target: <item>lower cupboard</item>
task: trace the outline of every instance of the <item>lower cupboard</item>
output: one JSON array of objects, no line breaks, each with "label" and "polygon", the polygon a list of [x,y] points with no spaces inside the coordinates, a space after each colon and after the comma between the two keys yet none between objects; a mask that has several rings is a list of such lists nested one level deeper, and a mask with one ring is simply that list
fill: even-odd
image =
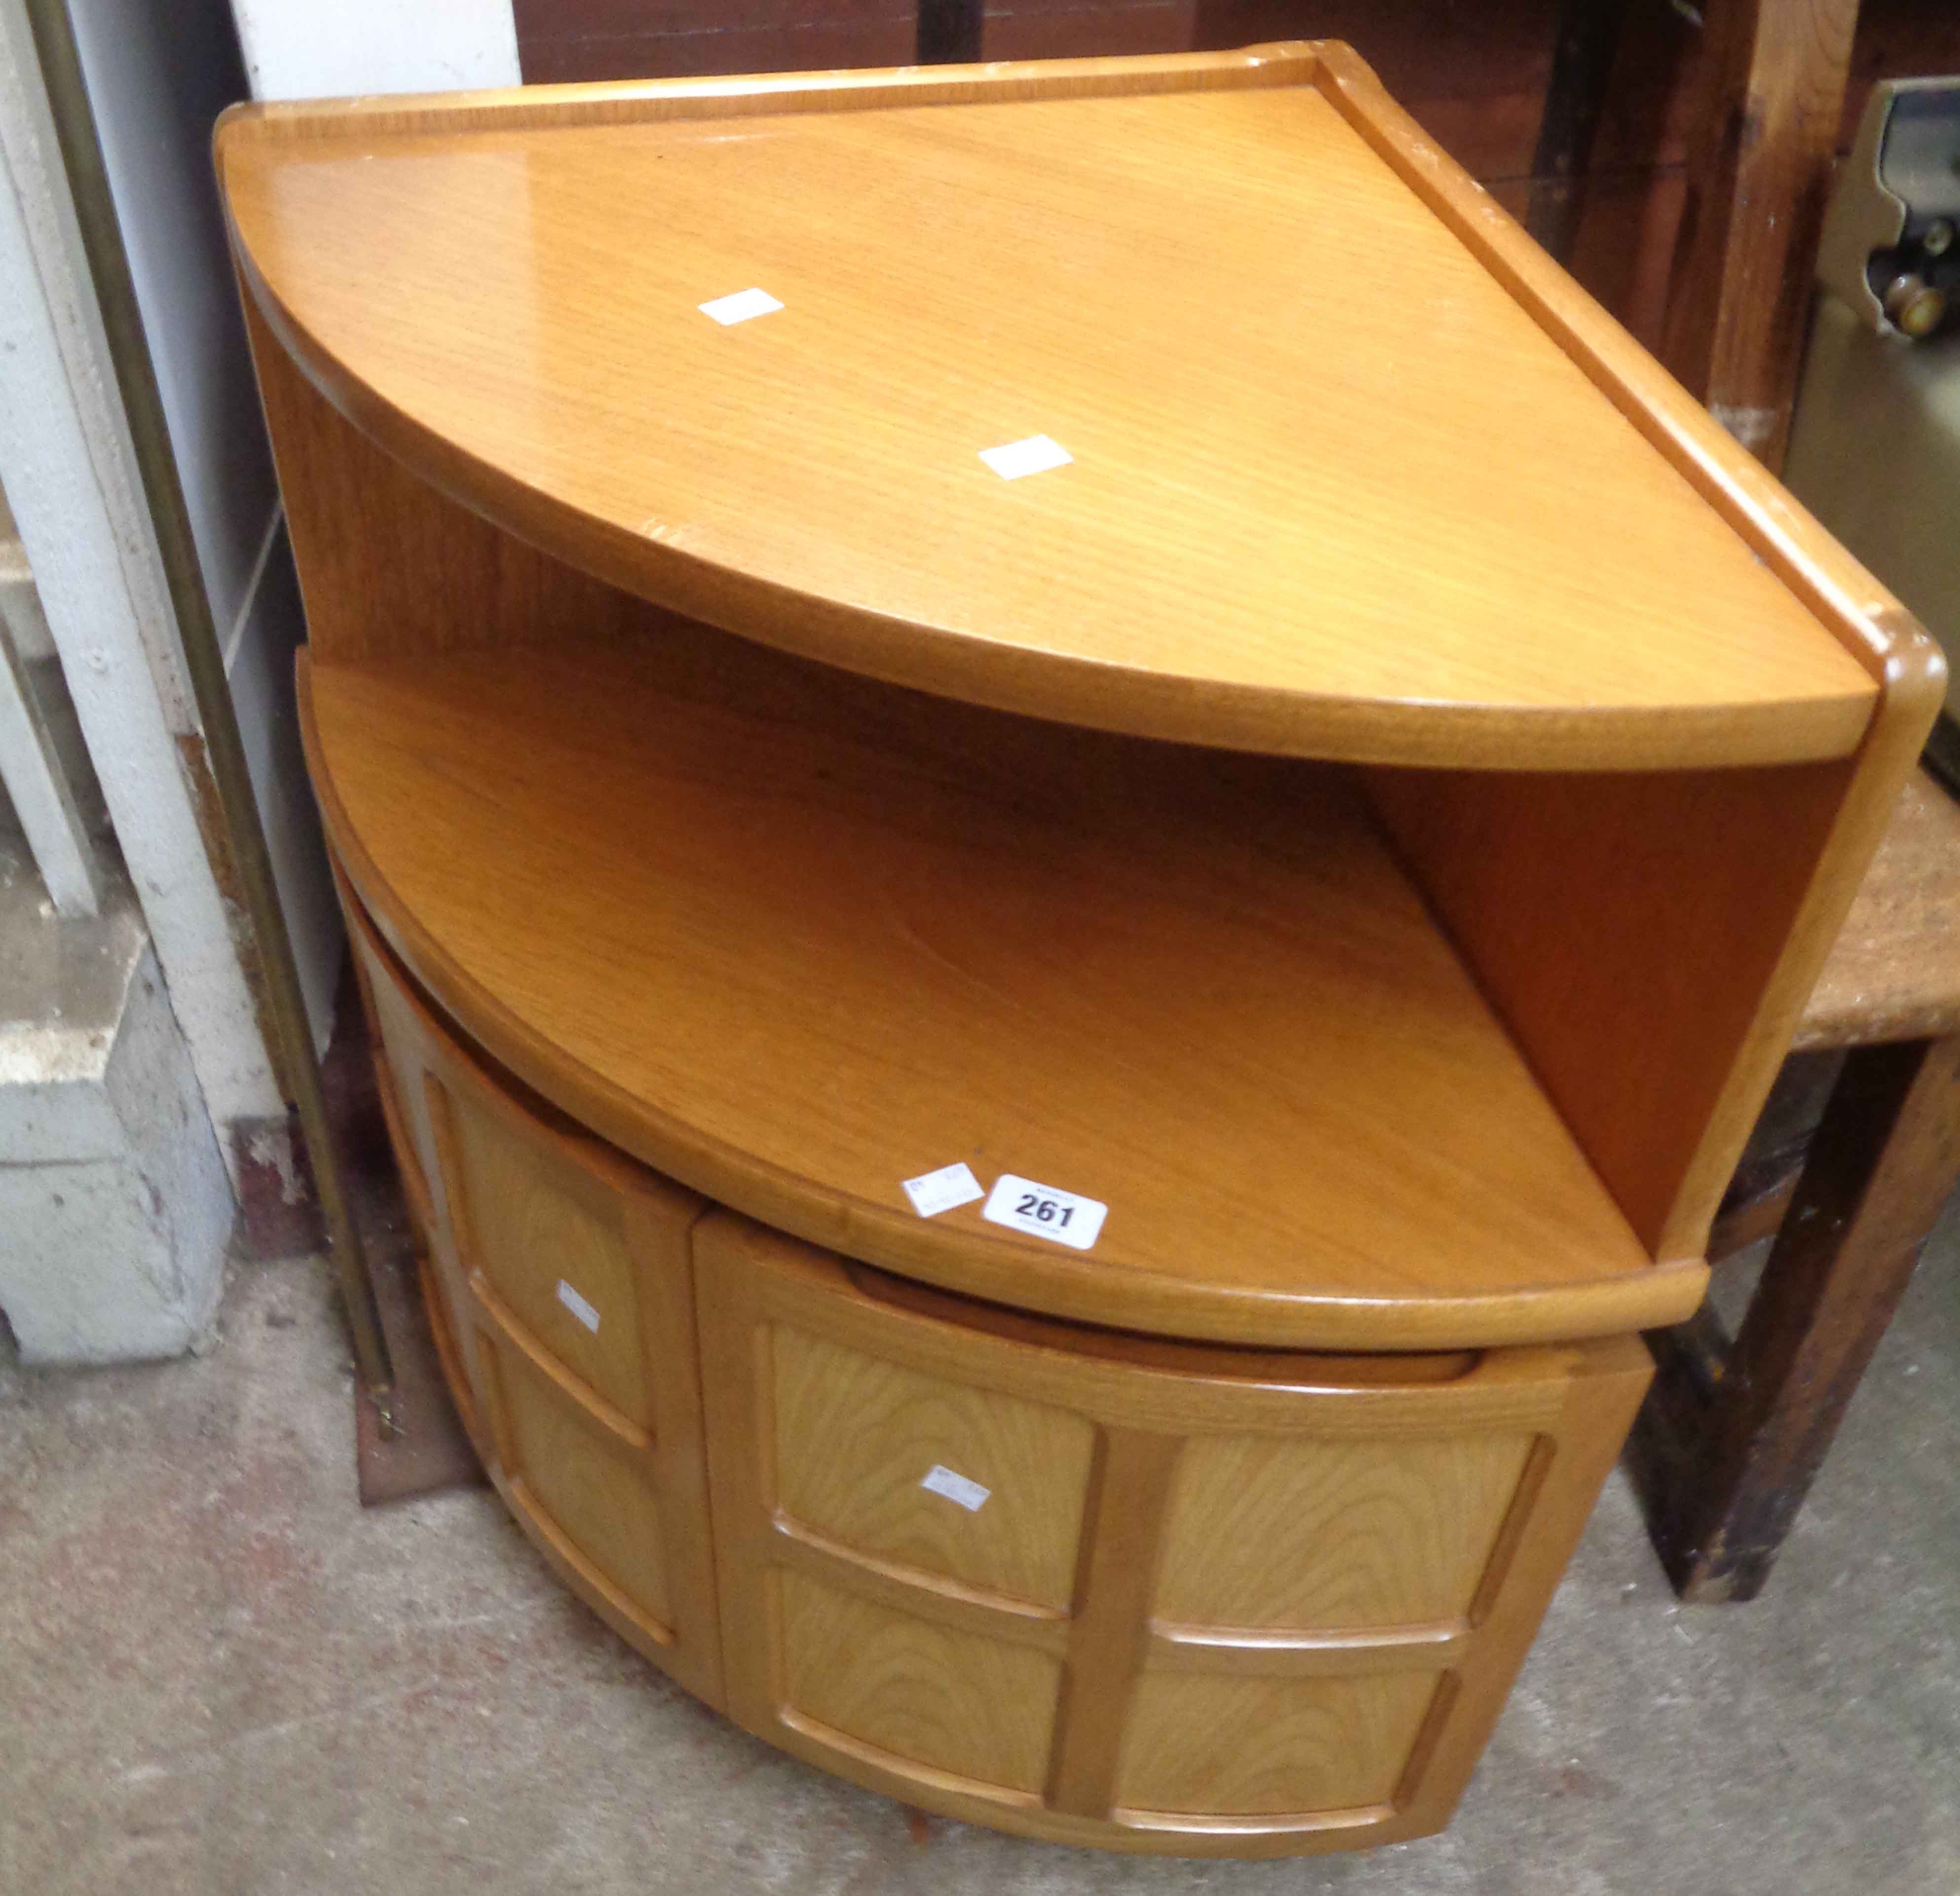
[{"label": "lower cupboard", "polygon": [[661,1179],[582,1130],[469,1049],[438,1017],[349,896],[357,959],[382,1058],[384,1104],[425,1249],[433,1319],[459,1404],[501,1496],[564,1579],[621,1634],[700,1697],[791,1754],[912,1805],[1033,1836],[1124,1850],[1246,1856],[1363,1847],[1439,1829],[1462,1792],[1647,1384],[1649,1360],[1637,1338],[1458,1353],[1338,1357],[1185,1343],[1062,1322],[924,1287],[784,1236]]}]

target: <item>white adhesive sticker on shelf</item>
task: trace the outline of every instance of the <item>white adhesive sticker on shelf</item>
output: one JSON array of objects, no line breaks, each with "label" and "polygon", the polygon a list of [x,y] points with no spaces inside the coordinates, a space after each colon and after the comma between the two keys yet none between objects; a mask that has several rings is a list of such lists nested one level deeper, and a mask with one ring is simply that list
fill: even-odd
[{"label": "white adhesive sticker on shelf", "polygon": [[948,1499],[970,1512],[977,1512],[991,1497],[991,1489],[941,1465],[935,1464],[921,1481],[921,1487]]},{"label": "white adhesive sticker on shelf", "polygon": [[1103,1202],[1007,1173],[998,1178],[982,1210],[982,1217],[990,1221],[1084,1252],[1093,1247],[1107,1214],[1107,1206]]},{"label": "white adhesive sticker on shelf", "polygon": [[783,309],[784,304],[760,288],[752,288],[702,303],[698,308],[721,326],[730,326]]},{"label": "white adhesive sticker on shelf", "polygon": [[1072,463],[1073,457],[1058,443],[1044,434],[979,452],[979,458],[1001,479],[1012,480]]},{"label": "white adhesive sticker on shelf", "polygon": [[556,1293],[559,1302],[587,1329],[596,1333],[600,1325],[600,1315],[597,1308],[565,1280],[558,1280]]},{"label": "white adhesive sticker on shelf", "polygon": [[902,1188],[919,1217],[930,1217],[983,1197],[983,1190],[969,1166],[962,1161],[902,1182]]}]

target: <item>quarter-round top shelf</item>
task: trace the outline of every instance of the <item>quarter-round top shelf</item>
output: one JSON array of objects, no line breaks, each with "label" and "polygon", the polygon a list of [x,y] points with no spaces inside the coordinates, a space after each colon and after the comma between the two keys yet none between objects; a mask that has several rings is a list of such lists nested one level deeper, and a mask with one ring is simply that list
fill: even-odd
[{"label": "quarter-round top shelf", "polygon": [[[1198,59],[1029,68],[1006,99],[985,71],[598,91],[250,114],[220,132],[220,160],[243,266],[261,310],[305,374],[361,430],[441,491],[584,571],[746,636],[890,681],[1074,724],[1241,749],[1356,760],[1505,768],[1683,768],[1844,757],[1866,731],[1878,692],[1852,633],[1823,622],[1863,606],[1794,584],[1774,503],[1720,463],[1706,423],[1596,310],[1554,314],[1521,251],[1487,253],[1499,214],[1425,165],[1419,140],[1387,144],[1353,100],[1339,51],[1298,45]],[[1069,465],[1014,481],[991,472],[979,451],[1041,434],[1063,446]],[[754,286],[784,307],[725,327],[698,306]]]},{"label": "quarter-round top shelf", "polygon": [[[1699,1300],[1703,1268],[1651,1262],[1398,868],[1344,771],[1086,733],[928,699],[680,628],[549,652],[501,652],[310,670],[307,729],[328,826],[364,904],[413,972],[471,1036],[568,1112],[665,1172],[784,1230],[953,1289],[1067,1317],[1269,1347],[1436,1348],[1609,1333],[1681,1319]],[[1080,1192],[1110,1207],[1093,1252],[1080,1253],[982,1221],[977,1204],[921,1220],[901,1182],[957,1161]]]}]

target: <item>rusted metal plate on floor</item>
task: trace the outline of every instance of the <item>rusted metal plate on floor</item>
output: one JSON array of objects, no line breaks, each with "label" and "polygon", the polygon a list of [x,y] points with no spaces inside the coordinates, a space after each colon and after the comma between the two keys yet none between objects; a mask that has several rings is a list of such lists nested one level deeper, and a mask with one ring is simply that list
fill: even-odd
[{"label": "rusted metal plate on floor", "polygon": [[445,1387],[411,1250],[404,1237],[399,1255],[381,1255],[370,1224],[362,1220],[383,1325],[397,1377],[390,1406],[396,1432],[383,1435],[375,1403],[357,1388],[355,1401],[356,1462],[361,1501],[366,1506],[485,1483],[485,1478]]}]

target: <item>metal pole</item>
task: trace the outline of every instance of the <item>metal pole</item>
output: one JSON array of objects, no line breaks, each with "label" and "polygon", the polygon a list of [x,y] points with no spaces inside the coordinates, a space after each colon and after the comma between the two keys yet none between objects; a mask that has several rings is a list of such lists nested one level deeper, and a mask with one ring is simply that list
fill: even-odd
[{"label": "metal pole", "polygon": [[396,1432],[392,1403],[394,1377],[371,1277],[342,1186],[298,975],[273,877],[161,397],[65,0],[24,0],[65,171],[158,542],[236,871],[262,961],[265,1000],[278,1042],[279,1063],[310,1159],[360,1377],[387,1434]]}]

